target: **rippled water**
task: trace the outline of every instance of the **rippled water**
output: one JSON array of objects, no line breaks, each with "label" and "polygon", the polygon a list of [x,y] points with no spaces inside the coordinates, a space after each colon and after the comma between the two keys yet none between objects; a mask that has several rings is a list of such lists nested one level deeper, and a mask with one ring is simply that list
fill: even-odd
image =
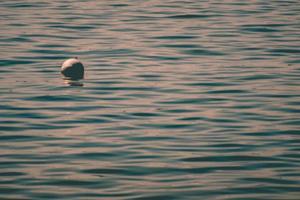
[{"label": "rippled water", "polygon": [[[216,199],[252,199],[299,199],[300,191],[300,88],[300,1],[243,1],[149,0],[111,1],[83,0],[79,1],[5,0],[0,2],[1,29],[0,52],[0,199],[7,199]],[[60,65],[66,58],[78,56],[86,66],[85,80],[65,83],[59,72]]]}]

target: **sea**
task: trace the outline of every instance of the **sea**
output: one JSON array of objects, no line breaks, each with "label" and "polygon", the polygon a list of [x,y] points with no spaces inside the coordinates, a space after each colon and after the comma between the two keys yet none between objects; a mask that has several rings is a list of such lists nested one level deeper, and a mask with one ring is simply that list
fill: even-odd
[{"label": "sea", "polygon": [[[96,200],[101,199],[120,200],[298,200],[300,195],[300,0],[250,0],[121,0],[0,0],[0,200]],[[60,73],[61,65],[67,58],[78,57],[85,67],[84,80],[67,80]]]}]

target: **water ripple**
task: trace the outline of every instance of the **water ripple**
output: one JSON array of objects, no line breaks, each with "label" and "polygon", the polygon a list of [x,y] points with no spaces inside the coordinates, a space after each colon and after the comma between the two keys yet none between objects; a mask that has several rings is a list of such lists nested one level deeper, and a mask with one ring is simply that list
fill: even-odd
[{"label": "water ripple", "polygon": [[[300,108],[299,77],[300,73],[299,46],[299,1],[254,1],[250,3],[243,1],[179,1],[175,0],[157,1],[100,1],[92,0],[78,1],[25,1],[0,1],[1,30],[0,41],[0,152],[0,199],[160,199],[214,199],[219,200],[256,199],[299,199],[300,170],[299,141]],[[60,65],[66,58],[78,56],[86,68],[85,80],[65,81],[60,73]]]}]

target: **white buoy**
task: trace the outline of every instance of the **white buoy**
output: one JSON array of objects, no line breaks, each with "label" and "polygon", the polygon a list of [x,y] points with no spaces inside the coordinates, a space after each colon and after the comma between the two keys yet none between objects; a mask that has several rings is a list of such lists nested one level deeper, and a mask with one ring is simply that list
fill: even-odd
[{"label": "white buoy", "polygon": [[61,69],[61,73],[66,77],[72,79],[82,79],[84,76],[84,67],[82,63],[81,63],[77,57],[69,59],[63,62]]}]

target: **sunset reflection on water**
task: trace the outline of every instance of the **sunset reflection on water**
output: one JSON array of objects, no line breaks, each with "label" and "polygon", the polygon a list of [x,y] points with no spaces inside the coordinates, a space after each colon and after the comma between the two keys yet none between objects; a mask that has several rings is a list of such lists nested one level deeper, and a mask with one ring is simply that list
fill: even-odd
[{"label": "sunset reflection on water", "polygon": [[[253,1],[249,2],[235,1],[160,1],[156,0],[142,1],[36,1],[23,1],[4,1],[0,3],[1,24],[0,45],[0,102],[0,198],[15,199],[197,199],[201,197],[205,199],[298,199],[299,193],[299,103],[300,99],[299,88],[299,1]],[[66,80],[60,73],[60,67],[63,61],[76,56],[85,64],[85,77],[80,80]]]}]

